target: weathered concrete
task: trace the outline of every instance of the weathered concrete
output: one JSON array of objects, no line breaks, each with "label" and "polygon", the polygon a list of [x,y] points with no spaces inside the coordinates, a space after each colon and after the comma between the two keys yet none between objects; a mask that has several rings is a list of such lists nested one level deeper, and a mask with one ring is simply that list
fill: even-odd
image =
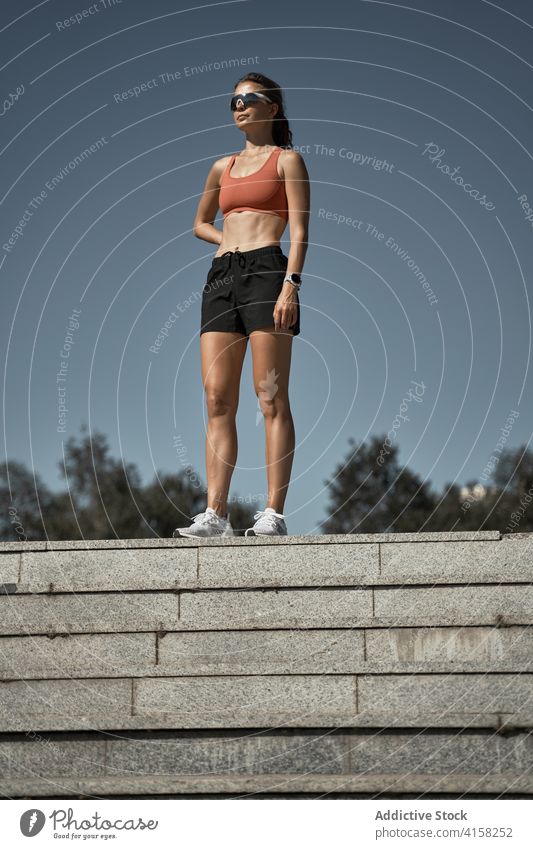
[{"label": "weathered concrete", "polygon": [[66,634],[55,636],[30,636],[0,637],[0,681],[16,679],[24,669],[24,679],[104,677],[150,677],[174,675],[238,675],[348,673],[404,673],[513,672],[518,668],[533,671],[533,630],[525,625],[506,628],[431,628],[339,629],[176,631],[156,633]]},{"label": "weathered concrete", "polygon": [[533,719],[533,534],[506,535],[481,533],[347,535],[213,540],[125,540],[0,544],[0,792],[7,796],[160,795],[223,793],[379,793],[533,794],[531,742]]},{"label": "weathered concrete", "polygon": [[[49,541],[16,541],[0,543],[3,551],[24,551],[94,549],[118,549],[129,548],[140,549],[164,547],[195,547],[199,544],[203,546],[248,545],[278,545],[321,544],[342,543],[350,545],[364,543],[430,542],[441,541],[497,540],[507,537],[496,531],[441,532],[413,533],[312,535],[283,537],[275,539],[238,537],[222,539],[208,539],[198,542],[189,538],[180,538],[89,540]],[[521,537],[533,539],[533,534],[511,534],[506,536],[515,538]]]},{"label": "weathered concrete", "polygon": [[504,543],[487,541],[479,542],[424,542],[381,545],[381,566],[380,577],[383,583],[447,583],[491,583],[510,582],[525,583],[533,581],[533,534],[529,545],[523,540],[514,540],[507,538]]},{"label": "weathered concrete", "polygon": [[180,627],[179,614],[179,596],[173,592],[149,593],[131,593],[48,594],[13,596],[0,596],[0,634],[6,635],[92,633],[103,632],[154,631],[164,628],[168,630]]},{"label": "weathered concrete", "polygon": [[0,792],[34,796],[91,793],[97,796],[115,793],[142,794],[272,792],[283,794],[294,792],[381,792],[385,786],[393,793],[420,792],[426,794],[433,792],[532,793],[533,748],[531,735],[522,733],[506,736],[484,732],[410,734],[403,731],[378,733],[362,730],[320,731],[287,729],[275,731],[226,732],[223,737],[206,732],[156,732],[152,737],[68,735],[47,734],[17,737],[9,741],[0,741]]},{"label": "weathered concrete", "polygon": [[192,548],[130,549],[123,550],[70,550],[39,552],[22,552],[21,557],[21,569],[18,593],[66,592],[114,592],[151,589],[174,589],[197,585],[197,551]]},{"label": "weathered concrete", "polygon": [[12,553],[0,553],[0,592],[6,592],[5,585],[17,584],[19,580],[20,562],[20,554]]}]

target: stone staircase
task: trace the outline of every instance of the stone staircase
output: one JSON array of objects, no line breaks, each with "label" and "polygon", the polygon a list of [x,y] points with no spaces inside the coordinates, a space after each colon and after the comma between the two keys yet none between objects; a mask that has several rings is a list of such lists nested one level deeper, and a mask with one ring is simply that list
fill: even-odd
[{"label": "stone staircase", "polygon": [[243,795],[420,796],[532,795],[533,645],[533,534],[457,533],[344,535],[204,540],[183,539],[0,543],[0,794],[28,798]]}]

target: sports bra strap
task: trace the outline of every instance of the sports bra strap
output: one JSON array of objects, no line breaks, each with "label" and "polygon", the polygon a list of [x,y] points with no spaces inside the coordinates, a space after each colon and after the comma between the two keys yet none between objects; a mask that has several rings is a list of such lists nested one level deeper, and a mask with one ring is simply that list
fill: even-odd
[{"label": "sports bra strap", "polygon": [[226,169],[226,174],[229,175],[236,157],[236,156],[235,152],[231,157],[230,161],[227,166]]}]

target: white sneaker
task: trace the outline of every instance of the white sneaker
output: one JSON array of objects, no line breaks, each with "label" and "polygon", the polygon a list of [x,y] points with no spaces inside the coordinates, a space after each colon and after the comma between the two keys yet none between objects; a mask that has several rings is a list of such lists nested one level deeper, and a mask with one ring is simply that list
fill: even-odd
[{"label": "white sneaker", "polygon": [[272,507],[268,507],[263,511],[257,511],[254,515],[255,522],[253,526],[245,531],[245,536],[264,535],[274,536],[281,535],[287,535],[287,528],[284,519],[284,514],[279,514]]},{"label": "white sneaker", "polygon": [[212,508],[208,507],[205,511],[193,517],[193,524],[186,528],[177,528],[173,533],[173,537],[231,537],[235,535],[231,525],[229,513],[224,517],[219,516]]}]

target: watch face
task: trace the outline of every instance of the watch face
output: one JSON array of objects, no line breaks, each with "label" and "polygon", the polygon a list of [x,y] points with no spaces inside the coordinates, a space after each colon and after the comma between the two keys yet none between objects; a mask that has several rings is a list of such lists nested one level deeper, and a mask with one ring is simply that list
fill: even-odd
[{"label": "watch face", "polygon": [[293,282],[298,283],[302,282],[301,281],[301,275],[296,273],[292,273],[290,276]]}]

